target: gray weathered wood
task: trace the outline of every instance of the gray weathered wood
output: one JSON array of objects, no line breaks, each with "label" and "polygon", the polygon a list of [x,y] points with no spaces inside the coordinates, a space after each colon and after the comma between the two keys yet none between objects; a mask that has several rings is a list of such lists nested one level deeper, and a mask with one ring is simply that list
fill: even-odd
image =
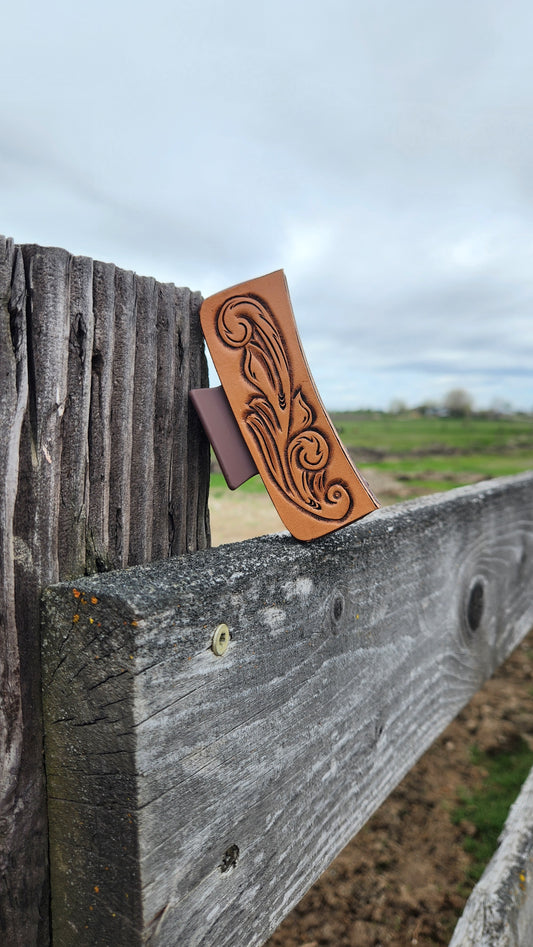
[{"label": "gray weathered wood", "polygon": [[511,809],[499,842],[499,846],[483,875],[470,897],[450,943],[450,947],[530,947],[533,940],[533,770],[523,785],[520,795]]},{"label": "gray weathered wood", "polygon": [[[33,700],[40,706],[40,680],[38,654],[38,601],[31,582],[25,582],[23,554],[14,542],[13,527],[19,480],[19,457],[22,427],[28,404],[28,373],[25,278],[21,251],[11,241],[0,238],[0,538],[0,905],[0,931],[6,938],[5,942],[18,947],[39,942],[46,943],[48,880],[42,744],[37,715],[36,732],[32,730],[29,709]],[[23,626],[17,616],[18,596],[22,586],[28,597],[28,609],[32,611],[34,622],[33,642],[24,640],[22,634]]]},{"label": "gray weathered wood", "polygon": [[[266,537],[152,565],[84,579],[49,590],[45,596],[43,646],[46,737],[55,944],[167,945],[252,947],[261,943],[471,696],[533,626],[533,472],[382,510],[349,528],[308,545],[284,535]],[[229,624],[232,642],[224,656],[216,658],[210,648],[211,635],[220,621]]]},{"label": "gray weathered wood", "polygon": [[[47,944],[49,932],[47,842],[42,744],[39,621],[39,596],[43,587],[64,578],[206,547],[208,541],[207,495],[209,472],[209,447],[188,415],[188,388],[207,384],[207,371],[198,324],[199,295],[55,249],[16,245],[0,237],[0,651],[0,941],[12,947]],[[165,388],[158,383],[158,365],[166,365]],[[162,298],[166,331],[160,330]],[[175,501],[181,490],[181,508]]]}]

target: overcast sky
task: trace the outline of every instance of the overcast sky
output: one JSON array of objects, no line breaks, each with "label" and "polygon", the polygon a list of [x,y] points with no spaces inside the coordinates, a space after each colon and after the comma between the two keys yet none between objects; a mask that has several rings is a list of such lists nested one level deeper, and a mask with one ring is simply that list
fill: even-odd
[{"label": "overcast sky", "polygon": [[208,293],[279,268],[285,268],[300,334],[320,392],[328,408],[388,407],[394,397],[412,404],[439,399],[454,386],[468,389],[479,408],[505,398],[521,409],[533,410],[533,5],[530,0],[230,0],[96,0],[81,5],[70,0],[20,0],[2,7],[2,81],[0,96],[0,232],[20,242],[54,245]]}]

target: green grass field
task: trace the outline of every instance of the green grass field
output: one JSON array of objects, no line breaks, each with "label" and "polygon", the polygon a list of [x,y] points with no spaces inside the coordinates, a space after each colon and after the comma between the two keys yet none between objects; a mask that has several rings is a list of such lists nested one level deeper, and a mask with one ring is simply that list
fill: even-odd
[{"label": "green grass field", "polygon": [[474,746],[472,750],[472,764],[484,772],[485,776],[482,787],[474,792],[463,790],[460,794],[460,802],[451,815],[455,825],[468,820],[475,828],[475,832],[472,836],[464,838],[463,847],[474,858],[468,874],[470,882],[476,883],[481,877],[485,868],[497,847],[498,839],[508,815],[510,807],[518,795],[533,763],[533,753],[524,741],[520,740],[516,747],[511,751],[492,755],[482,753]]},{"label": "green grass field", "polygon": [[[533,415],[515,415],[498,418],[476,415],[465,418],[420,416],[413,412],[397,415],[374,412],[338,412],[330,415],[343,443],[362,472],[367,475],[379,498],[386,503],[452,488],[462,485],[533,469]],[[227,489],[221,473],[212,473],[211,488],[215,496],[221,496]],[[261,479],[255,476],[239,489],[247,493],[262,493],[264,489]]]},{"label": "green grass field", "polygon": [[355,452],[359,449],[376,451],[384,455],[398,455],[422,453],[436,454],[513,451],[522,449],[533,453],[533,416],[515,415],[498,418],[475,415],[466,418],[418,416],[414,411],[397,415],[374,412],[338,412],[330,415],[345,445]]}]

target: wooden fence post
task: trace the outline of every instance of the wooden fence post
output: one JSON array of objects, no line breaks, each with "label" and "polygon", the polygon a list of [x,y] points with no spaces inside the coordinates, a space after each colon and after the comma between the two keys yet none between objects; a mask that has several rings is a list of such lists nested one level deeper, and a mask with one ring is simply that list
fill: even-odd
[{"label": "wooden fence post", "polygon": [[209,447],[188,404],[188,389],[207,385],[207,369],[198,317],[200,295],[57,249],[17,245],[0,236],[0,894],[0,940],[10,947],[45,947],[49,938],[47,835],[42,747],[39,599],[42,588],[63,578],[135,564],[209,546],[208,509]]}]

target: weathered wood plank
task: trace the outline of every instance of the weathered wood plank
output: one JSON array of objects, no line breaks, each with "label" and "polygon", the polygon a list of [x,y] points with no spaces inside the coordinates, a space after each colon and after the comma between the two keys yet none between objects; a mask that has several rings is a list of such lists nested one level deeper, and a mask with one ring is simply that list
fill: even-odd
[{"label": "weathered wood plank", "polygon": [[136,321],[135,290],[134,273],[116,270],[115,281],[114,342],[113,355],[113,390],[110,419],[111,441],[109,532],[110,547],[109,555],[114,568],[119,568],[128,564],[130,523],[130,482],[133,440],[133,431],[131,421],[133,413]]},{"label": "weathered wood plank", "polygon": [[[209,462],[209,446],[196,413],[187,399],[175,398],[177,409],[176,424],[179,435],[175,438],[172,459],[171,497],[170,507],[171,553],[178,556],[185,547],[190,552],[207,547],[206,538],[209,534],[209,519],[201,519],[194,514],[197,507],[207,508],[207,487],[205,477],[201,477],[201,472]],[[194,388],[194,380],[200,369],[199,359],[204,358],[203,339],[199,317],[202,298],[199,293],[192,293],[186,288],[176,289],[180,312],[184,313],[176,331],[175,352],[176,367],[175,384],[179,391]],[[192,444],[199,446],[191,451]]]},{"label": "weathered wood plank", "polygon": [[37,715],[37,734],[32,729],[29,708],[34,700],[40,707],[40,667],[38,659],[38,598],[29,594],[28,609],[32,609],[35,622],[33,641],[24,640],[25,625],[17,619],[18,596],[26,555],[14,535],[14,521],[19,479],[19,458],[22,427],[28,403],[28,357],[26,311],[26,285],[21,251],[10,241],[0,237],[0,431],[0,661],[0,931],[5,937],[5,943],[18,947],[47,942],[47,909],[48,886],[46,818],[42,753],[42,738]]},{"label": "weathered wood plank", "polygon": [[16,512],[15,533],[25,544],[35,573],[44,584],[55,581],[60,574],[59,565],[58,528],[60,504],[63,417],[67,406],[67,382],[70,330],[69,285],[70,255],[64,249],[46,252],[37,247],[23,247],[26,275],[28,304],[27,311],[28,324],[29,408],[23,423]]},{"label": "weathered wood plank", "polygon": [[110,481],[112,442],[112,406],[113,388],[121,388],[113,373],[115,325],[114,311],[115,307],[115,267],[111,264],[106,264],[95,261],[93,271],[93,300],[95,320],[93,340],[91,398],[89,420],[90,441],[89,458],[89,479],[90,507],[88,513],[87,538],[87,571],[100,572],[112,567],[109,521],[111,507],[110,498]]},{"label": "weathered wood plank", "polygon": [[533,937],[533,893],[531,885],[533,876],[533,770],[529,775],[518,798],[511,809],[500,839],[498,848],[470,897],[450,943],[450,947],[530,947]]},{"label": "weathered wood plank", "polygon": [[[529,473],[382,510],[347,529],[305,546],[285,535],[267,537],[158,564],[80,580],[48,591],[45,596],[44,687],[55,945],[94,943],[250,947],[261,943],[476,690],[533,625],[533,475]],[[222,658],[210,651],[211,634],[220,621],[229,624],[232,642]]]},{"label": "weathered wood plank", "polygon": [[154,427],[157,360],[157,286],[152,278],[136,278],[136,320],[135,365],[132,422],[132,456],[129,491],[129,502],[136,515],[131,516],[128,559],[130,563],[135,564],[147,561],[151,558],[153,513],[152,501],[154,481]]},{"label": "weathered wood plank", "polygon": [[176,336],[180,331],[180,327],[173,313],[180,309],[175,300],[176,287],[165,285],[158,288],[156,328],[157,342],[156,386],[154,396],[154,414],[156,419],[153,438],[154,466],[153,492],[157,499],[154,503],[154,517],[152,531],[152,559],[167,558],[171,553],[174,530],[170,520],[170,510],[171,498],[169,489],[172,473],[172,460],[173,430],[179,429],[173,408],[176,373],[179,369],[176,357]]},{"label": "weathered wood plank", "polygon": [[[188,388],[175,382],[176,371],[170,363],[168,371],[173,380],[167,393],[154,400],[158,360],[176,360],[176,348],[161,356],[157,347],[168,343],[157,330],[159,293],[168,296],[167,317],[171,327],[198,320],[198,313],[176,289],[55,248],[18,247],[0,237],[0,647],[0,941],[14,947],[45,947],[49,933],[46,817],[42,745],[39,621],[39,598],[43,586],[65,578],[169,554],[174,540],[180,552],[208,545],[207,491],[209,475],[208,449],[202,434],[177,427],[188,408]],[[176,442],[187,447],[175,460],[184,492],[191,482],[182,467],[190,461],[201,486],[194,484],[184,502],[179,537],[168,519],[173,499],[168,459],[174,455]],[[193,331],[183,345],[181,360],[191,364],[185,383],[202,386],[207,383],[207,369],[200,336]],[[161,476],[156,464],[166,456]],[[162,428],[169,443],[159,444]],[[159,490],[149,489],[158,479]],[[158,412],[165,414],[163,427]]]},{"label": "weathered wood plank", "polygon": [[68,316],[69,324],[68,363],[64,406],[59,409],[62,421],[61,436],[61,477],[58,531],[58,545],[61,552],[62,574],[73,577],[86,571],[87,527],[89,496],[89,422],[92,386],[92,362],[95,318],[93,300],[93,261],[85,257],[69,258],[68,281]]}]

